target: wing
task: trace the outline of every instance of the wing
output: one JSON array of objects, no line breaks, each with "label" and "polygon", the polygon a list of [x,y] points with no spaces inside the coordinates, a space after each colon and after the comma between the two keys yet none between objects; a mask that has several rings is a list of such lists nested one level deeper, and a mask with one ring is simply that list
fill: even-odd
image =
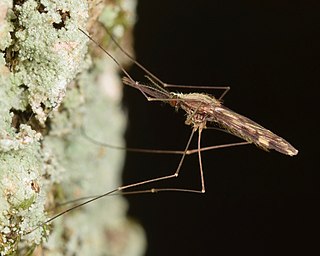
[{"label": "wing", "polygon": [[222,106],[215,107],[214,110],[213,117],[211,121],[218,123],[221,127],[225,129],[229,132],[247,141],[255,144],[259,147],[265,150],[273,149],[281,153],[286,154],[292,156],[297,154],[299,152],[291,144],[282,138],[268,130],[263,127],[255,122],[221,105]]}]

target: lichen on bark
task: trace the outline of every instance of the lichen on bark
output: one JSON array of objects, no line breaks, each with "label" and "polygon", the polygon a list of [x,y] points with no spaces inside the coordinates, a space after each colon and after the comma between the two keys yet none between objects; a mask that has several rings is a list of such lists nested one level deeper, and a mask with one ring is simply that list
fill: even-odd
[{"label": "lichen on bark", "polygon": [[143,231],[136,223],[129,221],[126,215],[127,204],[123,198],[118,196],[73,212],[58,219],[51,224],[41,225],[50,216],[48,210],[56,205],[58,200],[67,200],[78,197],[98,194],[115,188],[121,184],[121,170],[124,159],[124,153],[102,148],[89,142],[82,137],[80,130],[82,126],[99,140],[103,140],[119,145],[123,145],[123,136],[126,120],[120,106],[121,92],[121,82],[117,75],[117,69],[106,57],[96,56],[92,58],[87,55],[87,38],[77,28],[88,29],[95,35],[96,20],[102,12],[114,31],[124,31],[134,24],[134,1],[109,1],[51,0],[24,0],[11,2],[7,0],[0,3],[0,169],[0,255],[25,255],[29,254],[62,255],[139,255],[144,251],[145,243]]}]

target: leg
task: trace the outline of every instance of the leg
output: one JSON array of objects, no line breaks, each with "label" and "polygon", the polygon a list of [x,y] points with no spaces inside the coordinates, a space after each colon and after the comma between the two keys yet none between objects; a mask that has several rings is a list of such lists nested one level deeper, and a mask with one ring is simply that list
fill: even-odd
[{"label": "leg", "polygon": [[[201,86],[183,85],[177,85],[164,83],[162,82],[163,87],[166,88],[176,88],[183,89],[181,88],[188,89],[200,89],[217,90],[224,90],[222,94],[219,98],[219,100],[223,100],[222,99],[227,93],[231,88],[228,86]],[[152,78],[147,75],[145,77],[150,81],[157,87],[159,87],[159,86]]]},{"label": "leg", "polygon": [[187,152],[189,147],[195,131],[197,130],[193,129],[191,134],[188,140],[187,144],[180,160],[177,168],[174,174],[169,175],[147,180],[132,184],[119,187],[118,190],[121,191],[130,188],[143,185],[146,184],[156,182],[162,180],[174,178],[179,176],[179,173],[185,158]]},{"label": "leg", "polygon": [[250,142],[245,142],[247,141],[241,142],[224,144],[205,147],[198,149],[189,149],[186,151],[180,150],[176,150],[154,149],[138,148],[122,147],[113,145],[106,143],[100,142],[91,137],[86,132],[84,128],[85,127],[81,127],[81,132],[85,139],[86,139],[92,143],[101,146],[117,150],[124,150],[128,152],[140,153],[161,154],[174,154],[183,155],[184,153],[187,155],[191,155],[198,152],[199,150],[200,152],[207,151],[217,149],[225,148],[229,147],[245,145],[250,144]]},{"label": "leg", "polygon": [[[28,234],[32,232],[42,226],[48,223],[69,212],[80,207],[90,203],[99,199],[115,193],[118,192],[122,193],[124,190],[142,185],[159,181],[173,178],[178,177],[179,173],[189,147],[195,131],[197,130],[193,129],[181,158],[179,162],[178,166],[176,170],[173,174],[147,180],[119,187],[115,189],[85,201],[66,210],[61,212],[42,223],[32,230],[31,230],[25,233]],[[154,193],[161,190],[152,189],[150,190],[145,190],[150,192],[146,192],[148,193]],[[179,189],[175,189],[175,191],[185,191]],[[190,190],[186,190],[186,192],[194,192]],[[198,191],[193,191],[198,193],[200,192]],[[78,200],[73,200],[74,202]],[[137,193],[135,192],[133,191],[133,193]]]},{"label": "leg", "polygon": [[[228,86],[222,86],[216,87],[206,86],[194,87],[186,85],[176,85],[164,83],[163,81],[153,74],[146,68],[136,60],[128,53],[127,53],[115,39],[111,33],[112,32],[108,31],[105,27],[105,30],[110,37],[111,39],[124,55],[125,55],[135,64],[142,70],[151,78],[155,81],[157,81],[160,85],[156,84],[155,82],[156,87],[165,88],[175,87],[176,88],[188,88],[209,89],[220,89],[224,90],[223,94],[219,97],[219,100],[223,100],[222,99],[230,89],[230,87]],[[81,29],[79,29],[79,30],[92,40],[99,47],[110,56],[111,55],[105,51],[107,50],[104,49],[95,41]],[[121,69],[127,76],[131,78],[121,65],[116,62]],[[112,59],[114,59],[113,56]]]},{"label": "leg", "polygon": [[223,90],[223,91],[222,95],[217,99],[222,100],[223,96],[224,97],[231,88],[228,86],[199,86],[185,85],[181,85],[167,84],[165,82],[163,86],[166,88],[178,88],[195,89],[200,89],[217,90]]},{"label": "leg", "polygon": [[[205,193],[205,184],[203,170],[201,152],[201,139],[202,129],[199,129],[198,138],[198,148],[196,151],[198,154],[199,169],[200,173],[201,185],[201,190],[184,189],[172,188],[162,188],[158,189],[154,188],[150,190],[150,193],[162,192],[167,191],[183,192],[198,193]],[[179,171],[179,167],[181,167],[180,163],[176,172],[177,176],[178,176]],[[181,161],[180,162],[182,165]]]},{"label": "leg", "polygon": [[[96,144],[114,149],[121,150],[125,150],[131,152],[143,153],[162,154],[182,154],[191,155],[195,153],[199,154],[204,151],[210,151],[208,150],[218,149],[236,146],[247,145],[252,143],[249,142],[242,142],[226,144],[212,146],[200,148],[198,144],[198,149],[194,149],[185,151],[173,150],[167,150],[147,149],[125,148],[112,145],[95,141],[93,138],[87,137],[90,141]],[[112,195],[126,195],[139,194],[154,193],[162,191],[185,192],[195,192],[204,193],[205,191],[204,180],[205,179],[201,178],[202,183],[202,191],[198,191],[183,189],[172,188],[162,189],[155,189],[157,188],[142,190],[138,190],[127,192],[121,192],[120,190],[116,190],[108,193],[103,196]],[[75,199],[64,203],[60,203],[57,207],[63,206],[68,204],[72,204],[80,201],[87,200],[95,198],[101,198],[101,195],[91,195],[93,196],[88,196]],[[200,173],[201,177],[203,176],[202,171],[202,167],[201,154],[199,157],[199,163]],[[87,136],[89,135],[84,135]]]},{"label": "leg", "polygon": [[[205,187],[203,171],[201,153],[203,151],[234,146],[250,144],[249,142],[244,142],[227,144],[207,147],[201,148],[201,138],[202,130],[199,130],[198,141],[198,148],[193,150],[188,150],[190,144],[195,131],[194,129],[193,129],[188,141],[187,145],[184,151],[169,151],[163,150],[135,149],[129,150],[134,152],[157,153],[163,153],[182,154],[179,164],[174,174],[160,177],[132,184],[119,187],[118,188],[97,196],[90,196],[76,199],[66,203],[62,203],[60,206],[71,203],[80,202],[78,201],[87,200],[82,203],[76,205],[65,210],[50,218],[44,222],[40,224],[35,228],[25,233],[26,234],[30,234],[35,230],[50,222],[71,211],[78,208],[102,198],[111,195],[118,195],[143,194],[147,193],[168,192],[177,192],[200,193],[205,193]],[[126,189],[140,186],[146,184],[156,182],[161,180],[170,179],[178,176],[185,157],[187,155],[193,154],[197,152],[198,154],[200,175],[201,181],[201,190],[197,190],[174,188],[159,188],[161,189],[154,188],[150,189],[125,192]],[[118,149],[125,150],[125,148],[112,146],[112,148]],[[99,143],[99,145],[104,145],[111,146],[107,144]],[[87,139],[92,140],[91,138],[86,135]]]},{"label": "leg", "polygon": [[198,154],[199,166],[201,181],[201,188],[202,186],[201,192],[204,193],[205,193],[205,188],[204,177],[202,164],[201,151],[200,152],[201,146],[201,139],[202,129],[199,129],[198,138]]},{"label": "leg", "polygon": [[[163,86],[164,84],[158,77],[153,74],[146,68],[141,64],[133,57],[121,47],[121,46],[114,37],[110,31],[104,27],[105,30],[110,37],[110,38],[113,42],[124,55],[126,56],[136,65],[142,70],[149,76],[152,77],[152,78]],[[86,36],[88,36],[85,32],[80,29]],[[161,87],[157,84],[157,87]],[[127,72],[124,72],[126,74],[127,76]],[[101,48],[99,45],[99,44],[97,45]],[[125,70],[121,68],[123,72],[123,70]],[[93,42],[95,42],[94,39]],[[104,48],[103,50],[105,51]]]}]

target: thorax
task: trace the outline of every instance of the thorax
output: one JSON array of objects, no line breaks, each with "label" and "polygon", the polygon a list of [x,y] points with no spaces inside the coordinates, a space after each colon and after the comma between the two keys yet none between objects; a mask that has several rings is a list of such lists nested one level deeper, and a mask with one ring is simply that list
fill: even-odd
[{"label": "thorax", "polygon": [[172,93],[173,98],[178,100],[175,103],[175,107],[183,109],[187,113],[187,117],[186,124],[204,128],[208,118],[211,119],[214,117],[214,111],[215,107],[221,106],[220,101],[214,97],[210,95],[199,93],[192,93],[186,94],[176,93]]}]

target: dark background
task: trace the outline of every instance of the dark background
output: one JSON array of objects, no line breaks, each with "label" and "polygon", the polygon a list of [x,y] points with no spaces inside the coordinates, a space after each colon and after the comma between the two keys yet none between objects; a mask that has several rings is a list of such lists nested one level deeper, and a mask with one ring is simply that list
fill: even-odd
[{"label": "dark background", "polygon": [[[138,7],[138,21],[135,28],[135,46],[137,59],[162,80],[169,83],[199,85],[229,85],[233,88],[224,99],[224,105],[250,118],[286,139],[299,150],[299,155],[291,157],[275,152],[268,153],[251,145],[211,151],[203,154],[203,162],[207,193],[203,195],[183,193],[165,193],[130,196],[130,215],[144,226],[148,239],[148,255],[283,255],[319,253],[319,165],[318,139],[319,135],[319,67],[319,4],[315,1],[303,1],[299,4],[287,1],[140,1]],[[127,145],[131,147],[161,149],[183,149],[192,130],[184,124],[185,118],[182,111],[176,112],[169,106],[158,102],[148,103],[139,91],[125,87],[124,103],[129,112],[130,121],[127,133]],[[128,153],[124,177],[125,184],[173,173],[180,159],[176,156],[147,155]],[[152,184],[152,187],[200,188],[200,183],[197,158],[193,156],[185,160],[179,179]],[[241,141],[235,136],[207,129],[203,133],[202,146]],[[130,72],[138,81],[145,81],[143,73],[132,67]],[[206,93],[219,95],[217,91],[210,91]]]}]

